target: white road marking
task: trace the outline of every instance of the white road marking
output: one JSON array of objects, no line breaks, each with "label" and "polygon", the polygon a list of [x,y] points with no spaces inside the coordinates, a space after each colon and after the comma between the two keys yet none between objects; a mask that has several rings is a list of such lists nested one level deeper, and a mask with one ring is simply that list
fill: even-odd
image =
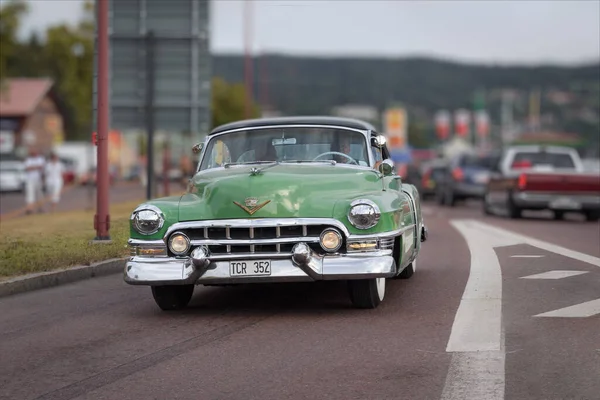
[{"label": "white road marking", "polygon": [[581,261],[600,267],[600,258],[565,248],[552,243],[547,242],[500,228],[481,222],[473,220],[468,220],[472,225],[477,226],[492,235],[505,238],[507,241],[511,241],[515,244],[528,244],[535,247]]},{"label": "white road marking", "polygon": [[600,299],[596,299],[591,301],[582,303],[575,305],[559,309],[536,315],[533,317],[551,317],[574,318],[584,318],[589,317],[600,314]]},{"label": "white road marking", "polygon": [[494,248],[494,239],[488,235],[462,221],[451,221],[452,225],[462,234],[466,241],[471,254],[471,260],[469,277],[458,309],[455,318],[446,351],[451,352],[459,352],[500,350],[502,282],[501,269]]},{"label": "white road marking", "polygon": [[511,258],[540,258],[545,257],[542,255],[512,255]]},{"label": "white road marking", "polygon": [[590,271],[579,271],[557,270],[552,271],[544,272],[545,273],[536,274],[522,277],[519,279],[561,279],[565,278],[584,274]]},{"label": "white road marking", "polygon": [[505,353],[498,351],[483,351],[479,352],[453,353],[452,359],[446,379],[441,398],[443,400],[504,400],[505,380],[504,382],[505,370]]},{"label": "white road marking", "polygon": [[[505,382],[505,358],[504,335],[502,323],[502,284],[501,269],[494,248],[522,244],[526,244],[600,267],[600,258],[575,251],[474,220],[451,220],[451,224],[458,230],[465,239],[471,254],[471,265],[468,281],[455,317],[446,351],[453,352],[452,359],[441,398],[443,400],[483,399],[490,400],[504,400]],[[600,300],[550,312],[561,314],[584,314],[600,313]],[[537,316],[548,316],[541,314]]]},{"label": "white road marking", "polygon": [[497,240],[466,221],[451,221],[452,225],[460,232],[465,239],[471,254],[470,273],[452,328],[446,351],[454,352],[441,398],[442,400],[475,399],[504,400],[505,370],[504,336],[502,329],[502,281],[500,265],[493,247],[507,242]]}]

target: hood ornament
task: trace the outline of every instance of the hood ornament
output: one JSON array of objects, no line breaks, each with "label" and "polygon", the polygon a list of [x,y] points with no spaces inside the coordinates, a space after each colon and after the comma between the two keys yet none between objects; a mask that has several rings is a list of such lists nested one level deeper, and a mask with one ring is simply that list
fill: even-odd
[{"label": "hood ornament", "polygon": [[249,197],[245,199],[244,204],[241,204],[236,201],[232,202],[241,208],[249,214],[252,215],[269,203],[272,200],[267,200],[264,202],[259,204],[258,202],[258,198],[254,197]]}]

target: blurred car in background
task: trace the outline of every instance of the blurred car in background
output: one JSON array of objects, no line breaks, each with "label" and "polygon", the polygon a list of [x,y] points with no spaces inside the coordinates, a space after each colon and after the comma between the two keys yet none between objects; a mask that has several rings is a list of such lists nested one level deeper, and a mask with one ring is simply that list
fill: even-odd
[{"label": "blurred car in background", "polygon": [[600,159],[583,159],[582,161],[584,169],[587,172],[592,172],[600,175]]},{"label": "blurred car in background", "polygon": [[62,163],[64,167],[63,174],[63,179],[64,185],[68,185],[74,183],[76,179],[76,174],[75,161],[69,158],[60,158],[60,162]]},{"label": "blurred car in background", "polygon": [[[87,173],[81,175],[79,181],[81,185],[96,185],[97,177],[97,173],[96,167],[92,167]],[[116,173],[113,169],[109,168],[109,185],[111,186],[115,183],[116,179]]]},{"label": "blurred car in background", "polygon": [[24,190],[26,176],[25,171],[25,165],[22,160],[15,158],[9,158],[3,157],[0,161],[0,192],[20,192]]},{"label": "blurred car in background", "polygon": [[596,172],[587,172],[577,152],[573,148],[557,146],[515,146],[508,148],[492,170],[484,201],[484,213],[495,214],[502,209],[512,218],[520,218],[523,210],[552,210],[556,219],[562,219],[567,211],[582,213],[589,221],[598,221],[600,217],[600,175]]},{"label": "blurred car in background", "polygon": [[454,206],[457,201],[469,199],[483,199],[490,174],[491,167],[499,156],[497,153],[485,154],[462,153],[452,158],[444,168],[440,172],[440,177],[438,182],[436,182],[436,196],[437,200],[440,205]]},{"label": "blurred car in background", "polygon": [[401,178],[403,183],[414,185],[416,187],[419,194],[422,192],[421,183],[421,172],[418,166],[413,163],[409,163],[405,164],[400,164],[398,168],[398,174]]},{"label": "blurred car in background", "polygon": [[427,162],[422,165],[421,172],[421,195],[423,199],[434,197],[436,193],[436,188],[438,184],[443,177],[445,169],[447,166],[447,161],[440,159],[436,159]]}]

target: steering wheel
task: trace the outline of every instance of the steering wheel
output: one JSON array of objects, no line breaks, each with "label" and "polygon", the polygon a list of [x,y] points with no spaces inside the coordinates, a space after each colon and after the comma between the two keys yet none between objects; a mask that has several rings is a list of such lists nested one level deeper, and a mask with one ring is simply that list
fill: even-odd
[{"label": "steering wheel", "polygon": [[320,154],[313,159],[313,161],[315,161],[321,157],[325,155],[330,155],[328,154],[335,155],[339,155],[344,157],[348,159],[352,165],[353,164],[358,165],[358,163],[351,157],[343,153],[334,151],[330,151],[328,152],[327,152]]}]

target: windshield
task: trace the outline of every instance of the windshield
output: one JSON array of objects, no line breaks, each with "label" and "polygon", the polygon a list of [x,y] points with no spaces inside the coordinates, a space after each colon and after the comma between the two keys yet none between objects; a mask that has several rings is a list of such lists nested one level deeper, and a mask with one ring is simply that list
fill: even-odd
[{"label": "windshield", "polygon": [[573,159],[570,154],[565,153],[543,152],[519,152],[515,154],[512,167],[514,168],[521,167],[531,168],[541,166],[549,166],[562,169],[574,169],[575,167]]},{"label": "windshield", "polygon": [[365,166],[369,165],[366,142],[364,137],[361,133],[345,129],[312,127],[296,127],[276,126],[267,128],[233,132],[223,134],[209,141],[199,170],[204,170],[224,166],[228,164],[247,164],[265,162],[327,162],[334,161],[342,163]]}]

